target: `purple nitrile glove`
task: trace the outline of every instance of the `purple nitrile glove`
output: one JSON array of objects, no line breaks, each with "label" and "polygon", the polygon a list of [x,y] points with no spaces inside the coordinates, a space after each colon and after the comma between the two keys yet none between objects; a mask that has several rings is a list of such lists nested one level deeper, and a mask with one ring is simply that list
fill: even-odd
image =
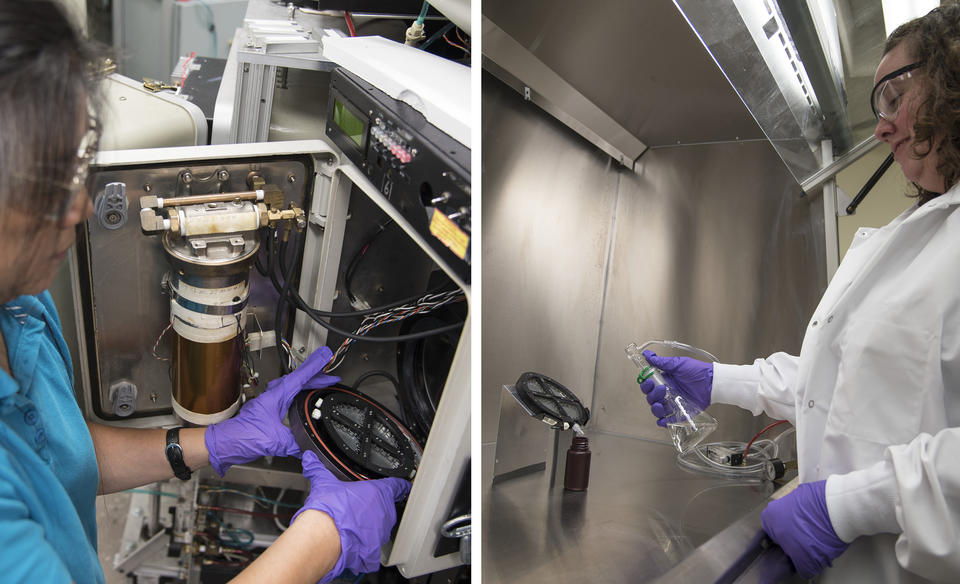
[{"label": "purple nitrile glove", "polygon": [[[649,350],[644,350],[643,355],[651,365],[661,370],[665,379],[676,392],[703,410],[710,406],[713,378],[713,364],[686,357],[662,357]],[[662,385],[655,387],[653,379],[649,377],[640,384],[641,389],[646,396],[652,412],[658,419],[657,424],[663,427],[673,420],[674,408],[666,401],[666,387]]]},{"label": "purple nitrile glove", "polygon": [[325,375],[322,370],[332,357],[332,351],[326,347],[319,347],[296,369],[285,376],[272,380],[262,394],[246,403],[236,416],[208,427],[204,436],[211,466],[221,477],[231,465],[251,461],[265,455],[282,456],[299,456],[300,450],[290,430],[282,421],[295,397],[302,389],[327,387],[340,381],[339,377]]},{"label": "purple nitrile glove", "polygon": [[406,480],[392,477],[383,479],[349,482],[339,480],[323,465],[312,451],[305,451],[302,457],[303,473],[310,483],[310,491],[303,507],[295,514],[291,524],[303,511],[311,509],[323,512],[332,517],[340,538],[341,553],[334,567],[321,579],[321,583],[329,582],[347,569],[357,574],[374,572],[379,569],[381,548],[389,539],[391,530],[396,520],[395,502],[402,501],[409,493],[412,484]]},{"label": "purple nitrile glove", "polygon": [[829,518],[825,497],[826,480],[800,484],[792,493],[770,503],[761,514],[762,527],[772,540],[778,544],[790,558],[798,573],[805,578],[811,578],[832,564],[832,560],[842,554],[849,545],[838,537]]}]

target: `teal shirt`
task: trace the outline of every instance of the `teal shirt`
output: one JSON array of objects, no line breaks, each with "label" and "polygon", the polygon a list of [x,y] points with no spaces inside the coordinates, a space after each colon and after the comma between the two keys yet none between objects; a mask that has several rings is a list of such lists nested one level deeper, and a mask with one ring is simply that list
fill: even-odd
[{"label": "teal shirt", "polygon": [[49,292],[34,296],[22,296],[0,307],[0,326],[6,343],[12,377],[0,369],[0,579],[4,582],[52,582],[101,583],[105,580],[97,556],[95,501],[99,478],[93,442],[72,390],[73,370],[58,317]]}]

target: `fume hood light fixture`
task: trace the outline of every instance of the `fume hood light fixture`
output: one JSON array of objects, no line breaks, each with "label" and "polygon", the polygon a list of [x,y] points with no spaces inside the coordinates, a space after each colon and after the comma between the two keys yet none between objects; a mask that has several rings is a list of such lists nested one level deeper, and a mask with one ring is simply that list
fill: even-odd
[{"label": "fume hood light fixture", "polygon": [[819,114],[819,104],[803,64],[799,58],[793,40],[776,3],[751,0],[735,0],[734,3],[771,73],[802,128],[808,126]]},{"label": "fume hood light fixture", "polygon": [[386,408],[365,394],[342,386],[333,386],[328,388],[303,390],[294,400],[289,415],[291,429],[300,447],[314,452],[325,466],[342,481],[366,480],[388,477],[413,478],[422,455],[422,447],[407,428]]},{"label": "fume hood light fixture", "polygon": [[915,18],[923,16],[940,5],[939,0],[881,0],[884,22],[886,36],[889,36],[897,27],[906,22]]}]

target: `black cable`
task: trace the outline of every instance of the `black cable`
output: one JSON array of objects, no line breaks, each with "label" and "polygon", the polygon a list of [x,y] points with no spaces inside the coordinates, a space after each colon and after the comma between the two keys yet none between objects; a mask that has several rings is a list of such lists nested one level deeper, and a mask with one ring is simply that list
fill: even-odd
[{"label": "black cable", "polygon": [[[288,301],[289,293],[293,278],[285,276],[282,290],[277,305],[277,310],[275,320],[275,326],[276,344],[281,361],[281,368],[284,374],[288,373],[290,369],[286,360],[283,355],[282,343],[283,333],[285,305]],[[302,247],[295,245],[295,252],[294,265],[299,265]],[[282,259],[278,257],[275,262],[282,265]],[[282,245],[274,247],[273,251],[278,251],[277,247],[283,247]],[[271,254],[271,260],[275,255]]]},{"label": "black cable", "polygon": [[386,337],[370,337],[356,334],[342,329],[320,319],[320,317],[314,316],[308,306],[301,304],[302,299],[298,297],[294,297],[298,307],[320,325],[332,332],[339,334],[345,337],[360,341],[381,342],[398,342],[423,338],[441,334],[459,329],[463,327],[464,323],[457,323],[450,325],[416,333]]},{"label": "black cable", "polygon": [[863,200],[879,180],[892,164],[894,160],[892,152],[885,159],[871,177],[867,181],[856,196],[846,208],[847,215],[851,215],[855,214],[857,208]]},{"label": "black cable", "polygon": [[[322,311],[309,306],[299,293],[297,287],[291,287],[290,292],[291,298],[296,301],[298,307],[306,307],[301,309],[313,318],[319,317],[334,318],[361,317],[382,312],[420,300],[423,296],[442,292],[449,282],[444,282],[426,292],[405,298],[383,305],[366,309],[347,312],[340,312]],[[278,293],[283,292],[279,277],[286,279],[286,274],[277,274],[275,264],[270,263],[267,269],[271,282]],[[265,238],[268,243],[265,250],[270,254],[272,249],[271,238],[272,236]]]},{"label": "black cable", "polygon": [[261,260],[260,254],[258,249],[258,252],[254,262],[254,265],[258,273],[262,276],[266,277],[267,275],[266,268],[263,267]]},{"label": "black cable", "polygon": [[[284,278],[284,283],[281,291],[281,297],[278,301],[277,323],[278,327],[281,319],[281,307],[288,299],[292,299],[296,307],[305,313],[313,320],[325,328],[344,337],[359,341],[380,342],[391,343],[424,338],[453,331],[462,327],[464,323],[457,323],[443,327],[404,335],[373,337],[358,335],[335,326],[331,323],[321,320],[322,317],[346,316],[340,314],[329,316],[321,311],[316,311],[306,304],[300,295],[291,293],[291,285],[292,277],[281,274]],[[275,254],[271,253],[269,270],[275,285],[279,287],[277,282],[274,278],[278,262],[273,261]],[[293,244],[296,250],[293,265],[300,265],[302,247],[294,239]],[[276,328],[278,352],[282,353],[280,348],[280,328]],[[359,312],[347,314],[351,316],[358,316]]]}]

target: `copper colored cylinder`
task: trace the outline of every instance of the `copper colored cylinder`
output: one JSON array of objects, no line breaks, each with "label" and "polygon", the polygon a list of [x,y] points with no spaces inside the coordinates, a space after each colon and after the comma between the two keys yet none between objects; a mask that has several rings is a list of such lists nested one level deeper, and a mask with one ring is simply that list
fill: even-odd
[{"label": "copper colored cylinder", "polygon": [[587,489],[589,481],[591,454],[589,447],[588,440],[585,436],[575,436],[571,445],[567,452],[566,464],[564,480],[564,489],[572,491],[583,491]]},{"label": "copper colored cylinder", "polygon": [[203,415],[217,414],[226,410],[238,400],[240,388],[241,351],[237,337],[228,340],[214,343],[202,343],[191,341],[175,333],[173,396],[177,403],[191,412]]}]

